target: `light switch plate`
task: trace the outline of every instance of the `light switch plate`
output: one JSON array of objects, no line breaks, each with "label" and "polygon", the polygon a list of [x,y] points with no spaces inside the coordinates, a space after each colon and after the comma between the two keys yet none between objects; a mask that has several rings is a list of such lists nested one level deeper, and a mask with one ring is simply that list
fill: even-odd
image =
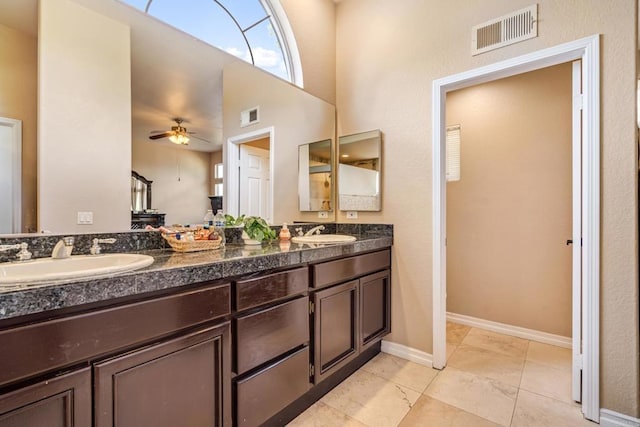
[{"label": "light switch plate", "polygon": [[318,214],[318,218],[327,219],[328,217],[328,212],[324,211],[319,211]]},{"label": "light switch plate", "polygon": [[93,212],[84,212],[78,211],[77,214],[77,224],[82,225],[89,225],[93,224]]},{"label": "light switch plate", "polygon": [[356,211],[347,211],[346,214],[346,218],[349,219],[357,219],[358,217],[358,212]]}]

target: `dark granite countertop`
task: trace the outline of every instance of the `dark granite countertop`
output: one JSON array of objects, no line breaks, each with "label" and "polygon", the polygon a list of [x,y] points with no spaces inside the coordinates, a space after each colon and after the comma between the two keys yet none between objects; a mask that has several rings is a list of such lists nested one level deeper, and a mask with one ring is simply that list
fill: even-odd
[{"label": "dark granite countertop", "polygon": [[392,245],[393,235],[392,226],[366,225],[351,226],[347,229],[338,226],[335,231],[356,236],[357,241],[349,243],[319,245],[297,244],[282,245],[276,242],[256,247],[232,243],[220,250],[185,253],[178,253],[168,249],[148,249],[135,252],[153,256],[154,261],[150,266],[134,271],[97,278],[88,278],[31,284],[27,286],[7,286],[0,288],[0,321],[7,319],[86,304],[104,302],[111,299],[125,297],[219,279],[229,278],[282,268],[384,248]]}]

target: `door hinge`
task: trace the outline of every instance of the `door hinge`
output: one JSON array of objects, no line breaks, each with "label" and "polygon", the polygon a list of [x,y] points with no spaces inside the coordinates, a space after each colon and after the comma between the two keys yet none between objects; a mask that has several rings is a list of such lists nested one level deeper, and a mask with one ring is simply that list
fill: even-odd
[{"label": "door hinge", "polygon": [[309,376],[312,377],[315,375],[315,371],[314,366],[315,365],[311,364],[309,366]]},{"label": "door hinge", "polygon": [[315,304],[311,301],[309,301],[309,314],[314,314],[315,310]]}]

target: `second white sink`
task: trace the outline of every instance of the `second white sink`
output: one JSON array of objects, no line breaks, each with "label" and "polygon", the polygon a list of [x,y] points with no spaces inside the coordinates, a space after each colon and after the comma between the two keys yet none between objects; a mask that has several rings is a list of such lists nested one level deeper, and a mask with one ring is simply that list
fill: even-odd
[{"label": "second white sink", "polygon": [[323,244],[336,243],[343,243],[352,242],[357,239],[353,236],[334,234],[316,234],[318,235],[304,236],[297,236],[292,238],[293,243]]},{"label": "second white sink", "polygon": [[153,257],[140,254],[104,254],[100,255],[80,255],[62,259],[44,258],[21,263],[8,263],[0,264],[0,286],[26,284],[36,282],[98,276],[135,270],[145,267],[153,263]]}]

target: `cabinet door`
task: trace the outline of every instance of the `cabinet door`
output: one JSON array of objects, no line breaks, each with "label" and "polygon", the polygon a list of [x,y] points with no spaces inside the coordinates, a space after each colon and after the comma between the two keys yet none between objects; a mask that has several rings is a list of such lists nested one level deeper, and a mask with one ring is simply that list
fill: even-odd
[{"label": "cabinet door", "polygon": [[315,336],[314,345],[314,383],[317,384],[329,375],[343,366],[356,357],[359,352],[358,339],[358,281],[355,280],[314,293],[314,332]]},{"label": "cabinet door", "polygon": [[5,427],[91,427],[91,375],[90,368],[84,368],[0,396],[0,426]]},{"label": "cabinet door", "polygon": [[387,270],[382,272],[360,278],[360,339],[361,351],[377,342],[391,331],[390,314],[390,272]]},{"label": "cabinet door", "polygon": [[95,426],[168,426],[223,426],[231,424],[230,385],[230,349],[229,340],[230,328],[227,324],[203,330],[129,353],[94,365],[95,415]]}]

